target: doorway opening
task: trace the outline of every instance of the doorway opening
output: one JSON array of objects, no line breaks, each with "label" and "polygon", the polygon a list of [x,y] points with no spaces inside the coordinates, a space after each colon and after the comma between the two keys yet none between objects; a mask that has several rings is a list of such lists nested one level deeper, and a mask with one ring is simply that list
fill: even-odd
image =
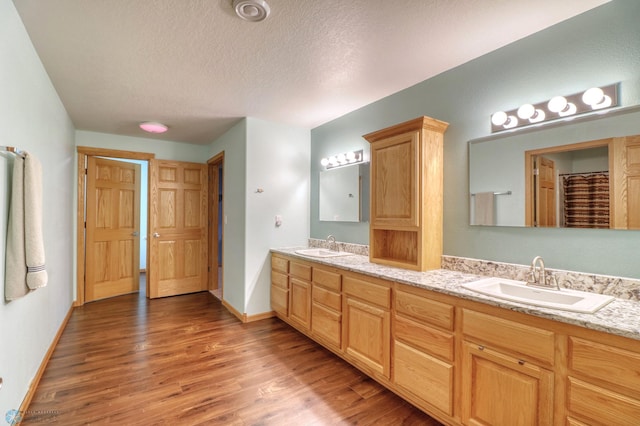
[{"label": "doorway opening", "polygon": [[209,291],[216,297],[221,300],[223,299],[224,286],[223,283],[223,240],[224,208],[223,183],[224,151],[208,160],[208,194],[209,216],[208,221],[209,225],[208,242],[209,247],[208,268],[209,272],[208,287]]}]

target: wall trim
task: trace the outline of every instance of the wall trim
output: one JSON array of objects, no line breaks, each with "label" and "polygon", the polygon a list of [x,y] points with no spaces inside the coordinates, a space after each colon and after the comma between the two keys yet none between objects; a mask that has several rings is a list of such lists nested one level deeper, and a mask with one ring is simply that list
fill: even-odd
[{"label": "wall trim", "polygon": [[47,351],[32,381],[19,409],[20,414],[26,413],[31,402],[50,359],[58,343],[61,336],[65,329],[74,309],[73,304],[69,309]]},{"label": "wall trim", "polygon": [[271,311],[253,315],[249,316],[245,313],[241,313],[225,300],[221,300],[223,306],[231,313],[243,323],[247,323],[261,320],[274,317],[276,316],[274,311]]}]

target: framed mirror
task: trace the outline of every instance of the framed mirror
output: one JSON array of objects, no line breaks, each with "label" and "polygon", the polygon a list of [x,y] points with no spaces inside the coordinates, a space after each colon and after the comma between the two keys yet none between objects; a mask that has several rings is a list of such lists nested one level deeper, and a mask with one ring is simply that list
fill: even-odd
[{"label": "framed mirror", "polygon": [[470,225],[492,226],[562,227],[603,229],[640,229],[640,111],[635,107],[576,122],[567,122],[534,130],[478,139],[469,142]]},{"label": "framed mirror", "polygon": [[340,167],[321,171],[319,177],[319,221],[345,222],[365,222],[369,220],[369,163],[362,163],[354,165]]}]

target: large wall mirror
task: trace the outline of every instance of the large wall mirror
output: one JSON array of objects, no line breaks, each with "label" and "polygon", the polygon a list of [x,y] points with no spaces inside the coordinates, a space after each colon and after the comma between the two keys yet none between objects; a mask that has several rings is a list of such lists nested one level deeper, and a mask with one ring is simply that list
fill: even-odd
[{"label": "large wall mirror", "polygon": [[640,111],[634,107],[612,112],[604,116],[590,117],[576,122],[564,123],[528,131],[473,140],[469,142],[470,225],[619,229],[640,229]]},{"label": "large wall mirror", "polygon": [[340,167],[321,171],[319,177],[319,220],[337,222],[365,222],[369,220],[369,162],[353,165]]}]

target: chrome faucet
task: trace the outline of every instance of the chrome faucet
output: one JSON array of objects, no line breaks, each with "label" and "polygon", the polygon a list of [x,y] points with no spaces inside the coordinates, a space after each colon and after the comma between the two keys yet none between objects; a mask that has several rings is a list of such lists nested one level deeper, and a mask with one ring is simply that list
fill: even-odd
[{"label": "chrome faucet", "polygon": [[332,235],[328,235],[326,239],[327,244],[328,242],[329,248],[329,249],[335,251],[340,251],[336,249],[337,247],[337,245],[335,237]]},{"label": "chrome faucet", "polygon": [[[548,276],[545,267],[544,262],[541,256],[536,256],[533,260],[531,264],[531,269],[530,271],[531,279],[527,281],[526,285],[534,286],[550,288],[551,287],[560,290],[556,277],[549,273]],[[553,285],[548,285],[548,279],[552,279]]]}]

